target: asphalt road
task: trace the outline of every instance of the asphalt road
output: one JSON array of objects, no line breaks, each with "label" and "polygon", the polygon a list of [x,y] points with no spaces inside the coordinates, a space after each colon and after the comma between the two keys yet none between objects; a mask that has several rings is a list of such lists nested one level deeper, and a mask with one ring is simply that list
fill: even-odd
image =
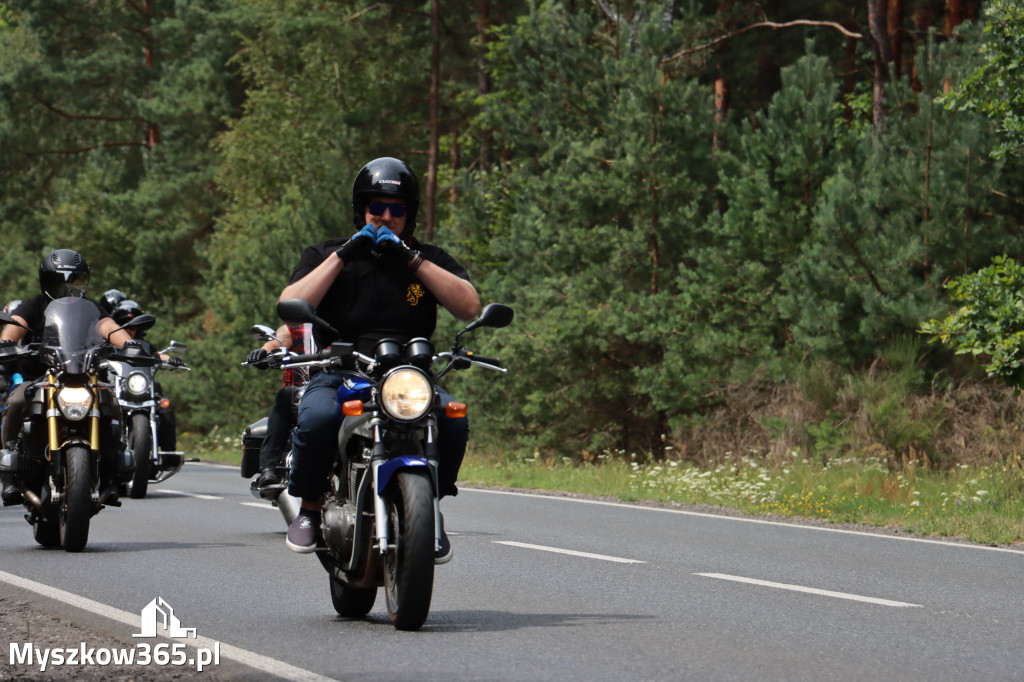
[{"label": "asphalt road", "polygon": [[[368,618],[352,621],[338,618],[331,605],[326,574],[313,556],[292,554],[284,547],[284,522],[277,511],[254,500],[236,469],[190,463],[177,477],[150,488],[151,496],[96,515],[86,551],[77,555],[35,546],[21,507],[0,510],[0,596],[64,613],[70,622],[137,644],[142,610],[158,596],[171,606],[182,627],[197,629],[199,647],[220,650],[221,665],[206,667],[214,676],[250,678],[424,681],[435,680],[1024,680],[1019,650],[1024,643],[1024,552],[1018,551],[557,497],[468,490],[442,504],[456,554],[452,563],[437,569],[431,615],[421,632],[398,632],[387,623],[382,593]],[[0,650],[0,679],[32,671]],[[166,666],[167,672],[189,680],[192,668]]]}]

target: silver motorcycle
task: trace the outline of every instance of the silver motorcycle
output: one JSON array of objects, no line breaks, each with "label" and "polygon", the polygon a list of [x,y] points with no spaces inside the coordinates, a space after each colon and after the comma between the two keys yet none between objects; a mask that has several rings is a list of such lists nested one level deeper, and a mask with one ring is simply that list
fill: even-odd
[{"label": "silver motorcycle", "polygon": [[[159,369],[179,369],[190,371],[185,365],[177,367],[159,362],[142,365],[116,359],[104,360],[103,366],[108,372],[108,378],[116,399],[120,405],[124,427],[122,431],[127,450],[132,453],[135,463],[135,472],[131,481],[122,487],[121,494],[127,494],[134,499],[140,499],[146,496],[149,484],[163,482],[181,470],[186,460],[184,451],[164,451],[159,448],[158,430],[160,419],[158,411],[162,397],[157,390],[155,375]],[[179,355],[188,349],[185,345],[172,340],[167,348],[159,352],[163,355]]]}]

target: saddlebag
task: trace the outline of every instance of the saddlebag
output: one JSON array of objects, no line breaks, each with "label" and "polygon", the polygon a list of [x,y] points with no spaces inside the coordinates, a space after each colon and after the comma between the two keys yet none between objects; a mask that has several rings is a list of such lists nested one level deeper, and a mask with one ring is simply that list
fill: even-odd
[{"label": "saddlebag", "polygon": [[240,470],[242,478],[250,478],[259,472],[260,453],[267,431],[268,417],[264,418],[246,427],[242,437],[242,457]]}]

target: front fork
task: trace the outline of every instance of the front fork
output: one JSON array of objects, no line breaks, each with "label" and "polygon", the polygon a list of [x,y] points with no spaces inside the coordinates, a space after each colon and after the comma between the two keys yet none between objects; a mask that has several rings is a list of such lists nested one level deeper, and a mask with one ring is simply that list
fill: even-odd
[{"label": "front fork", "polygon": [[[49,447],[46,456],[49,462],[52,458],[52,453],[59,451],[62,447],[59,436],[59,420],[62,415],[57,407],[55,397],[58,387],[55,376],[51,374],[48,377],[46,400],[46,414],[47,418]],[[90,375],[89,389],[92,393],[93,399],[93,405],[88,415],[89,423],[89,446],[95,453],[100,451],[100,421],[99,388],[97,375]]]},{"label": "front fork", "polygon": [[[382,435],[381,421],[375,419],[372,424],[374,444],[371,465],[373,480],[375,532],[377,546],[382,555],[390,549],[391,540],[388,528],[387,507],[383,492],[380,488],[380,468],[386,461]],[[435,552],[440,550],[441,523],[440,518],[438,490],[438,456],[436,440],[436,425],[431,418],[424,427],[426,431],[425,451],[435,492],[433,502],[435,542]]]}]

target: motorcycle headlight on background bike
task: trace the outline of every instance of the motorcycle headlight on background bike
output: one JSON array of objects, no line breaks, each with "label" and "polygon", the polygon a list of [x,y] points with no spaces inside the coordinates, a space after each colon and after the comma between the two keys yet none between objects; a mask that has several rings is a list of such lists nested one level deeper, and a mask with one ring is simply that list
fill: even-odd
[{"label": "motorcycle headlight on background bike", "polygon": [[384,378],[380,390],[380,404],[382,409],[394,419],[402,421],[414,421],[424,416],[431,408],[434,396],[432,384],[426,374],[418,369],[406,366],[395,369]]},{"label": "motorcycle headlight on background bike", "polygon": [[94,395],[91,389],[83,387],[63,387],[56,394],[55,398],[59,409],[66,418],[73,421],[81,420],[88,415],[93,405]]},{"label": "motorcycle headlight on background bike", "polygon": [[150,388],[150,378],[146,373],[137,372],[129,374],[126,381],[127,392],[136,395],[148,395]]}]

